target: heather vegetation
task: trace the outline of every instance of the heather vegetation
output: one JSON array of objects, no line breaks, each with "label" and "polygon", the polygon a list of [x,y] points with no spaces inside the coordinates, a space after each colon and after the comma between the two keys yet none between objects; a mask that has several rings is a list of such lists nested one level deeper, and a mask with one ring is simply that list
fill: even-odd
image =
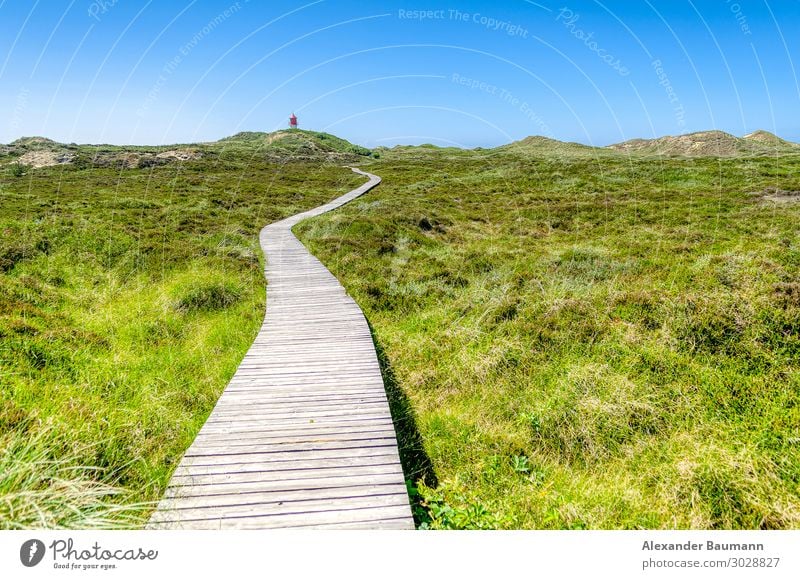
[{"label": "heather vegetation", "polygon": [[421,526],[437,528],[797,528],[800,524],[800,158],[796,155],[724,158],[652,158],[529,139],[501,149],[477,151],[428,148],[396,148],[365,168],[383,176],[384,183],[364,199],[298,226],[303,239],[340,279],[366,311],[396,390],[407,402],[395,408],[406,431],[404,454]]},{"label": "heather vegetation", "polygon": [[504,147],[472,151],[428,146],[367,150],[325,133],[284,131],[272,134],[243,133],[218,142],[166,147],[89,147],[28,138],[0,148],[0,527],[128,527],[141,525],[256,334],[266,304],[257,231],[267,223],[325,202],[363,182],[343,165],[355,164],[384,178],[379,188],[335,212],[301,223],[295,231],[361,304],[374,330],[418,525],[426,528],[800,528],[800,154],[759,134],[758,145],[728,147],[729,157],[682,156],[683,143],[665,143],[631,142],[618,151],[531,138]]},{"label": "heather vegetation", "polygon": [[[160,496],[178,460],[193,439],[253,339],[263,318],[265,291],[257,234],[262,225],[320,204],[356,186],[361,180],[348,170],[322,161],[279,164],[266,160],[255,145],[245,155],[220,148],[214,156],[135,168],[94,166],[76,163],[20,170],[15,162],[0,170],[0,480],[0,528],[47,527],[138,526]],[[96,148],[79,147],[76,157],[92,159]]]}]

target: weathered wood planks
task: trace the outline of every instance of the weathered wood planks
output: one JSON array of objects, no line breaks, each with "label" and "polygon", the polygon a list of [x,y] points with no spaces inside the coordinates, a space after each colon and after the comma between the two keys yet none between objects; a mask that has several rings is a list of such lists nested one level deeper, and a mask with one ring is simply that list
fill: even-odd
[{"label": "weathered wood planks", "polygon": [[369,178],[367,183],[329,203],[264,227],[259,238],[266,257],[267,312],[260,332],[209,417],[175,471],[162,500],[152,516],[148,528],[219,529],[314,528],[337,529],[414,529],[397,446],[396,436],[372,338],[362,311],[330,272],[292,235],[291,228],[302,220],[334,209],[364,194],[380,182],[379,177],[353,169]]}]

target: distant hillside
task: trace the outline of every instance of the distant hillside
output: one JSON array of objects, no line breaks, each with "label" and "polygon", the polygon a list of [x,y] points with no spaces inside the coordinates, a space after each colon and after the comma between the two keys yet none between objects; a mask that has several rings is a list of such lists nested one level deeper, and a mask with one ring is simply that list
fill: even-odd
[{"label": "distant hillside", "polygon": [[800,145],[785,140],[767,131],[762,130],[758,130],[754,132],[744,136],[743,139],[748,141],[762,144],[774,147],[789,147],[795,149],[797,149]]},{"label": "distant hillside", "polygon": [[704,157],[724,157],[770,155],[800,152],[800,145],[786,141],[767,131],[757,131],[741,138],[722,131],[713,130],[676,136],[667,136],[654,139],[635,139],[612,145],[607,148],[620,152],[646,155]]},{"label": "distant hillside", "polygon": [[769,156],[800,153],[800,144],[789,142],[767,131],[759,130],[740,138],[722,131],[708,131],[649,139],[634,139],[604,147],[594,147],[572,142],[565,142],[542,136],[532,136],[492,149],[464,149],[427,144],[414,146],[378,147],[374,151],[328,133],[295,129],[272,132],[243,132],[212,142],[156,146],[82,145],[61,143],[39,136],[21,138],[0,147],[0,165],[34,168],[53,166],[108,167],[135,169],[180,162],[198,161],[207,158],[241,162],[259,159],[272,162],[301,161],[346,164],[372,157],[377,159],[383,153],[391,155],[415,155],[510,154],[526,156],[591,156],[623,154],[646,156],[700,157]]},{"label": "distant hillside", "polygon": [[282,130],[270,133],[258,132],[242,132],[215,142],[191,144],[156,146],[82,145],[60,143],[43,137],[24,137],[5,145],[0,145],[0,164],[12,164],[35,168],[62,165],[76,165],[82,167],[113,167],[133,169],[178,162],[193,161],[207,157],[238,158],[245,160],[256,158],[279,162],[289,161],[320,161],[338,163],[353,162],[371,155],[372,151],[327,133],[301,130]]},{"label": "distant hillside", "polygon": [[594,155],[605,152],[603,149],[572,142],[565,142],[542,136],[530,136],[525,138],[500,147],[495,148],[496,151],[505,151],[521,153],[527,152],[537,154],[555,154],[584,155],[589,154]]},{"label": "distant hillside", "polygon": [[9,147],[23,148],[29,150],[48,150],[62,146],[55,141],[44,137],[33,136],[31,137],[22,137],[9,144]]},{"label": "distant hillside", "polygon": [[322,160],[347,162],[371,155],[371,150],[357,145],[328,133],[295,129],[266,132],[242,132],[207,145],[216,150],[225,151],[246,151],[254,155],[266,156],[278,160],[290,158],[294,160]]},{"label": "distant hillside", "polygon": [[142,168],[174,162],[200,159],[206,154],[200,145],[137,146],[133,145],[124,146],[104,144],[66,144],[42,137],[21,137],[7,145],[0,145],[0,164],[37,168],[61,165],[72,165],[80,168],[99,167],[130,168]]}]

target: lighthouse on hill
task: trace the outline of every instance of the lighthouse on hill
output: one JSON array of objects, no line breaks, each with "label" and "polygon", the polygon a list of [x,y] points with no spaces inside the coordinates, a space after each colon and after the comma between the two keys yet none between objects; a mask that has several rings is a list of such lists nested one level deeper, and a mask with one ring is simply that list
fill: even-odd
[{"label": "lighthouse on hill", "polygon": [[295,114],[294,113],[290,116],[289,121],[289,128],[292,129],[297,129],[298,127],[298,120]]}]

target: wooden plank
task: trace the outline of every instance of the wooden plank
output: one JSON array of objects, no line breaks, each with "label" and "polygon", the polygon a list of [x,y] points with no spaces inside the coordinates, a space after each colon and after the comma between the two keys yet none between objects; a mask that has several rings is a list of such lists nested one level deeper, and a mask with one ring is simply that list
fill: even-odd
[{"label": "wooden plank", "polygon": [[[323,468],[296,468],[288,470],[272,470],[241,473],[219,473],[184,475],[176,474],[168,491],[180,486],[197,487],[212,487],[224,490],[227,485],[252,484],[268,483],[276,480],[285,481],[295,481],[298,487],[306,484],[307,479],[334,478],[346,480],[353,477],[381,474],[390,474],[394,476],[402,476],[402,470],[398,465],[389,461],[384,463],[369,465],[350,465],[338,467],[334,466]],[[207,492],[208,488],[202,489]]]},{"label": "wooden plank", "polygon": [[370,508],[404,506],[408,509],[408,498],[405,491],[391,490],[384,494],[377,489],[371,493],[360,494],[350,497],[339,497],[334,500],[328,498],[288,500],[284,502],[277,500],[266,500],[262,502],[246,502],[245,498],[238,504],[228,504],[216,506],[194,506],[183,509],[161,508],[154,515],[154,520],[173,520],[177,517],[184,521],[247,517],[267,517],[281,515],[301,516],[307,513],[311,515],[324,512],[340,512],[347,510],[370,509]]},{"label": "wooden plank", "polygon": [[[299,393],[290,396],[282,395],[275,395],[274,392],[270,392],[270,398],[277,405],[301,405],[307,403],[325,403],[341,399],[342,401],[359,400],[370,400],[380,396],[380,392],[377,390],[372,391],[348,393],[334,392],[312,393]],[[255,395],[248,397],[239,396],[232,398],[227,398],[219,401],[218,406],[224,406],[237,407],[243,404],[251,404],[257,406],[263,404],[269,404],[269,402],[264,402],[260,395]]]},{"label": "wooden plank", "polygon": [[338,530],[405,530],[415,528],[409,522],[406,517],[390,518],[385,515],[382,518],[357,521],[346,523],[321,523],[313,525],[287,525],[283,528],[321,530],[334,528]]},{"label": "wooden plank", "polygon": [[339,404],[334,399],[312,399],[298,403],[296,402],[280,401],[273,405],[269,405],[256,398],[227,402],[219,407],[217,415],[239,415],[243,412],[255,413],[282,412],[313,410],[319,411],[331,408],[343,408],[347,407],[364,408],[369,406],[386,404],[386,400],[377,399],[366,396],[343,398]]},{"label": "wooden plank", "polygon": [[392,424],[391,419],[386,417],[360,421],[346,420],[333,420],[321,422],[314,422],[310,423],[304,422],[297,424],[293,427],[284,423],[275,423],[255,425],[236,425],[222,426],[212,429],[203,428],[198,434],[198,438],[205,435],[216,436],[227,434],[236,436],[267,432],[280,432],[291,429],[305,428],[311,431],[318,429],[330,430],[332,428],[340,427],[344,428],[359,427],[373,427],[382,426],[386,424]]},{"label": "wooden plank", "polygon": [[171,487],[163,498],[208,497],[220,495],[243,495],[249,493],[294,491],[305,490],[309,491],[330,488],[354,488],[384,484],[396,484],[397,478],[397,473],[393,471],[387,473],[366,475],[342,475],[323,477],[318,476],[299,479],[232,481],[224,484],[196,484]]},{"label": "wooden plank", "polygon": [[388,421],[383,422],[372,422],[364,424],[352,423],[343,425],[329,424],[317,424],[309,425],[308,428],[293,429],[275,428],[270,430],[264,429],[258,429],[235,431],[235,437],[231,436],[234,432],[211,432],[198,434],[193,445],[214,445],[219,443],[230,444],[249,444],[253,442],[260,442],[266,444],[279,444],[283,441],[290,440],[311,440],[319,438],[348,437],[366,435],[390,435],[394,433],[393,424]]},{"label": "wooden plank", "polygon": [[[265,424],[275,426],[279,425],[300,426],[306,424],[317,424],[335,420],[344,423],[366,423],[370,421],[386,418],[386,413],[380,410],[369,414],[363,413],[353,417],[352,413],[327,416],[306,417],[302,416],[284,416],[267,420],[263,418],[239,419],[231,419],[220,422],[209,420],[202,429],[214,432],[223,431],[231,429],[238,430],[242,428],[257,428]],[[212,412],[210,418],[215,417]]]},{"label": "wooden plank", "polygon": [[350,443],[360,441],[394,439],[395,435],[393,430],[388,429],[380,430],[371,429],[361,432],[352,432],[342,433],[331,431],[321,434],[286,436],[286,435],[266,437],[245,437],[232,439],[228,436],[212,438],[205,438],[199,441],[199,445],[192,445],[185,454],[192,457],[195,447],[199,451],[221,447],[232,448],[231,452],[246,447],[254,447],[285,448],[289,445],[306,444],[313,444]]},{"label": "wooden plank", "polygon": [[407,502],[407,491],[404,484],[398,484],[396,479],[385,482],[372,481],[364,485],[350,484],[326,485],[316,488],[293,488],[286,485],[271,489],[265,488],[252,489],[246,492],[238,492],[198,495],[188,495],[180,493],[173,497],[165,497],[160,505],[162,509],[186,510],[191,509],[222,509],[226,507],[237,508],[242,507],[265,508],[268,504],[280,506],[293,504],[297,509],[312,503],[314,507],[325,501],[335,507],[341,500],[369,499],[375,496],[391,496],[402,495]]},{"label": "wooden plank", "polygon": [[214,420],[209,420],[210,423],[224,422],[230,420],[242,421],[251,419],[278,420],[287,417],[293,418],[300,416],[304,418],[313,419],[335,416],[345,416],[376,412],[384,409],[388,402],[384,400],[366,402],[358,401],[354,403],[343,402],[339,405],[331,404],[320,405],[310,404],[305,407],[299,406],[287,407],[283,405],[275,407],[265,406],[255,407],[244,405],[240,408],[230,410],[222,409],[214,414]]},{"label": "wooden plank", "polygon": [[[315,528],[323,525],[329,529],[337,529],[356,521],[388,521],[383,525],[373,525],[371,529],[413,529],[413,522],[406,512],[408,508],[404,505],[344,508],[336,511],[310,511],[278,515],[260,514],[247,514],[235,517],[220,517],[205,519],[182,520],[173,513],[173,518],[152,522],[152,528],[199,529],[217,530],[230,529],[275,529],[311,527]],[[388,520],[396,524],[390,526]]]},{"label": "wooden plank", "polygon": [[290,455],[286,453],[297,453],[302,451],[302,456],[309,457],[327,456],[331,454],[335,456],[345,454],[339,451],[363,452],[367,449],[391,447],[395,439],[391,437],[364,440],[348,441],[339,441],[319,440],[314,442],[253,445],[249,447],[233,446],[218,447],[211,449],[204,445],[194,450],[190,449],[184,456],[199,459],[207,458],[217,464],[222,464],[221,460],[235,462],[258,462],[269,457],[275,457],[282,458]]},{"label": "wooden plank", "polygon": [[149,524],[151,528],[219,529],[226,528],[373,528],[409,529],[414,527],[397,447],[396,435],[370,330],[363,313],[332,274],[291,234],[291,227],[303,219],[332,210],[372,189],[381,179],[363,172],[369,182],[329,203],[272,224],[261,230],[260,241],[266,257],[267,307],[262,328],[206,422],[174,472],[167,489]]},{"label": "wooden plank", "polygon": [[297,464],[301,462],[316,461],[320,462],[338,459],[356,459],[366,457],[374,457],[393,456],[391,444],[383,444],[374,443],[354,448],[339,446],[328,448],[315,448],[300,452],[277,450],[269,450],[261,452],[240,454],[232,452],[212,455],[192,456],[185,456],[181,465],[188,468],[206,466],[215,467],[228,465],[238,467],[244,467],[250,465],[265,467],[273,463],[286,464]]}]

